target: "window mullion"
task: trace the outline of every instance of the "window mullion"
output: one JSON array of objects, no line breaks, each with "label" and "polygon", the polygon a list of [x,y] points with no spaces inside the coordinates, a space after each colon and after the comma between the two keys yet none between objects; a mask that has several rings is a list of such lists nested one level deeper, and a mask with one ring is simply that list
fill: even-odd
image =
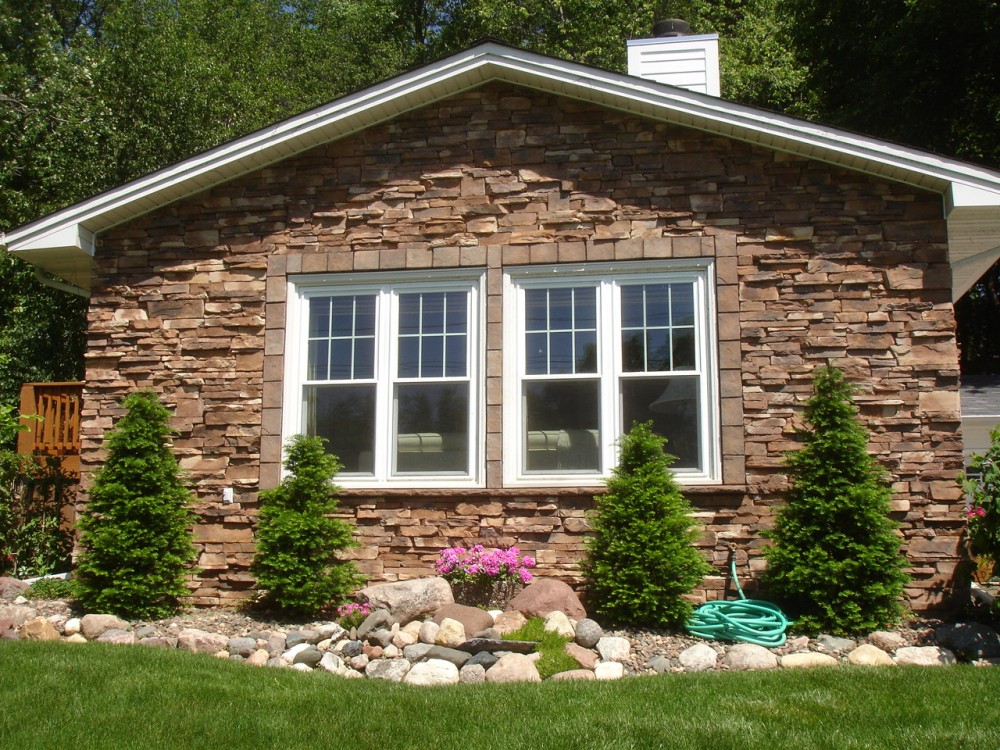
[{"label": "window mullion", "polygon": [[376,322],[377,328],[375,373],[377,394],[376,403],[375,452],[375,479],[386,480],[391,474],[392,447],[394,439],[394,395],[397,363],[396,340],[397,327],[395,319],[398,302],[397,296],[392,290],[383,288],[378,293],[376,299]]}]

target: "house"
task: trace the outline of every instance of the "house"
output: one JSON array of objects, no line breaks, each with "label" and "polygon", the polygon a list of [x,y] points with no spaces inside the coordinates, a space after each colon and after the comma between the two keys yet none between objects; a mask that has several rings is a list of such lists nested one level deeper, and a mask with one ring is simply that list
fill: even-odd
[{"label": "house", "polygon": [[631,421],[650,419],[669,439],[677,473],[706,528],[700,545],[719,571],[698,593],[718,598],[729,544],[736,544],[742,575],[760,573],[762,536],[787,485],[782,454],[794,447],[814,369],[830,362],[853,382],[873,453],[893,476],[893,508],[911,565],[910,605],[920,612],[945,605],[959,582],[962,448],[954,303],[1000,255],[1000,174],[981,167],[718,99],[717,39],[712,35],[630,42],[631,75],[620,75],[487,41],[143,177],[9,232],[2,242],[50,281],[90,295],[81,454],[85,478],[102,463],[102,441],[130,390],[152,387],[175,412],[175,449],[197,492],[198,603],[215,604],[248,596],[257,492],[280,481],[282,442],[299,431],[323,435],[341,459],[341,510],[358,526],[357,560],[369,577],[389,580],[429,574],[439,548],[478,540],[487,545],[516,544],[536,555],[541,573],[576,582],[592,499],[615,462],[615,439]]}]

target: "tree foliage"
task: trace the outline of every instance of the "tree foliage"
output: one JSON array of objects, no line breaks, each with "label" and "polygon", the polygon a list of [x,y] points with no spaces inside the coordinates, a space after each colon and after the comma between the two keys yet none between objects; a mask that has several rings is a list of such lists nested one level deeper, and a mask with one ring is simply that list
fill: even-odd
[{"label": "tree foliage", "polygon": [[352,527],[346,520],[330,517],[336,508],[336,487],[331,483],[340,467],[338,460],[324,450],[325,439],[298,435],[292,437],[287,444],[285,466],[287,475],[277,488],[260,493],[260,508],[256,536],[256,554],[250,570],[256,574],[262,602],[284,613],[313,616],[326,607],[345,601],[362,582],[354,563],[340,560],[338,554],[354,545]]},{"label": "tree foliage", "polygon": [[658,627],[680,625],[692,613],[692,605],[685,598],[711,569],[693,544],[699,536],[690,505],[679,489],[669,468],[675,459],[664,452],[665,439],[653,433],[651,423],[636,424],[620,441],[620,459],[608,483],[608,492],[595,498],[595,510],[591,518],[593,533],[587,541],[587,556],[583,566],[599,613],[611,622]]},{"label": "tree foliage", "polygon": [[900,602],[907,577],[896,526],[889,517],[891,494],[882,469],[868,453],[868,433],[857,419],[849,385],[839,370],[825,366],[814,377],[814,395],[806,402],[805,417],[810,426],[802,436],[804,447],[786,456],[791,484],[786,504],[779,509],[774,528],[769,535],[773,543],[764,551],[769,564],[764,586],[796,620],[795,627],[799,631],[848,634],[865,632],[889,626],[902,615]]},{"label": "tree foliage", "polygon": [[185,579],[196,556],[189,527],[195,519],[188,508],[192,497],[181,481],[178,465],[168,441],[172,432],[167,424],[170,414],[153,393],[141,392],[128,395],[122,404],[127,411],[107,437],[107,459],[94,478],[85,513],[79,520],[81,552],[75,575],[80,602],[91,612],[107,612],[129,617],[156,618],[168,616],[177,610],[180,599],[189,593]]}]

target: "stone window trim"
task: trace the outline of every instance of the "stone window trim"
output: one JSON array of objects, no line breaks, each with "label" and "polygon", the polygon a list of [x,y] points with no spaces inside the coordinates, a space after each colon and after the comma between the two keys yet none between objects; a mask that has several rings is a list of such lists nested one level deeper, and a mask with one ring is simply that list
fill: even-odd
[{"label": "stone window trim", "polygon": [[[374,413],[371,419],[372,445],[363,458],[353,457],[337,477],[337,484],[346,490],[370,488],[477,488],[485,485],[485,425],[483,419],[485,396],[485,274],[483,268],[424,271],[392,271],[288,275],[287,280],[282,429],[282,444],[295,434],[317,432],[308,404],[310,391],[354,387],[370,389]],[[352,361],[340,374],[314,367],[310,341],[317,341],[309,307],[315,301],[363,299],[375,298],[374,333],[370,336],[356,327],[348,336],[356,350],[374,338],[374,352],[371,370],[365,370]],[[457,297],[465,302],[464,343],[465,360],[456,372],[429,372],[420,343],[434,344],[454,337],[448,332],[433,337],[406,327],[414,322],[412,304],[420,305],[420,299],[448,297],[453,301]],[[431,429],[407,429],[399,403],[404,390],[450,386],[466,400],[464,422],[454,432]],[[413,451],[428,453],[415,461],[422,466],[429,461],[428,470],[414,470],[403,463]],[[418,349],[413,371],[406,371],[404,348]],[[330,333],[330,348],[336,334]]]},{"label": "stone window trim", "polygon": [[[666,398],[666,385],[688,391],[688,424],[697,444],[673,470],[682,485],[721,485],[722,475],[715,263],[710,257],[668,260],[521,266],[504,268],[503,385],[504,487],[595,485],[609,477],[617,460],[617,440],[625,428],[626,411],[636,412],[626,391],[647,390],[639,400],[649,401],[654,390]],[[636,364],[625,363],[624,338],[637,332],[636,323],[626,320],[624,293],[644,288],[654,289],[662,296],[669,289],[688,290],[688,311],[693,298],[694,356],[679,363]],[[568,409],[547,410],[543,403],[550,398],[565,398],[588,414],[568,416],[565,428],[557,422]],[[649,325],[649,335],[674,335],[674,323]],[[562,290],[560,303],[538,291]],[[576,311],[592,305],[597,315]],[[559,348],[559,363],[553,368],[554,350]],[[540,323],[547,315],[557,323]],[[562,307],[558,314],[551,311],[556,303]],[[641,338],[645,323],[637,327]],[[584,445],[581,436],[591,439]]]}]

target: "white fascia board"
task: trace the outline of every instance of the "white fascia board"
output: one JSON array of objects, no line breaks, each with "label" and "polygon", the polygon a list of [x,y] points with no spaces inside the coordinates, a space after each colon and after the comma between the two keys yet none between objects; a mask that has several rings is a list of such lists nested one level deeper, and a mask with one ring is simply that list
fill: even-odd
[{"label": "white fascia board", "polygon": [[501,80],[749,142],[944,193],[955,183],[968,188],[1000,191],[1000,173],[919,151],[693,92],[488,42],[443,60],[400,75],[192,157],[7,233],[5,244],[12,252],[29,243],[41,249],[49,238],[79,231],[74,226],[97,232],[322,143],[332,141],[490,80]]}]

